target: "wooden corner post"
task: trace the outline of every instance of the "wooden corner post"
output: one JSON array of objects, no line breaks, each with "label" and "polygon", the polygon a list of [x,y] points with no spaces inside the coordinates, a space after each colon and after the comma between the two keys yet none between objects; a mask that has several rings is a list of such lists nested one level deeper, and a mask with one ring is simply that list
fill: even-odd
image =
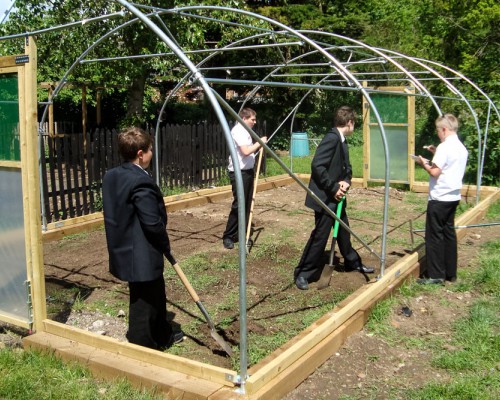
[{"label": "wooden corner post", "polygon": [[28,57],[28,62],[24,64],[24,79],[20,80],[19,94],[21,102],[20,112],[21,110],[20,120],[22,140],[21,153],[23,188],[26,247],[28,281],[30,282],[30,291],[32,308],[33,326],[35,330],[41,330],[43,326],[42,322],[46,317],[45,288],[45,280],[43,264],[43,254],[41,224],[40,185],[37,119],[37,50],[34,37],[26,37],[25,48],[25,53]]}]

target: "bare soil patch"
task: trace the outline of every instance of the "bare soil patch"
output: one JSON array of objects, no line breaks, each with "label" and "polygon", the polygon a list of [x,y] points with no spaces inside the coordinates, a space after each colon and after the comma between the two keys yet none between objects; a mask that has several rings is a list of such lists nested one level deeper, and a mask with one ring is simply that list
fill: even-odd
[{"label": "bare soil patch", "polygon": [[[357,272],[344,272],[342,262],[336,258],[337,265],[330,288],[319,291],[312,285],[310,291],[298,291],[293,282],[293,272],[313,226],[313,213],[304,206],[305,193],[297,184],[257,193],[254,215],[253,245],[247,260],[247,302],[250,363],[254,364],[309,325],[346,296],[379,273],[379,260],[353,238],[353,244],[362,255],[364,263],[376,267],[375,275],[366,276]],[[223,249],[221,237],[232,199],[226,199],[218,202],[169,213],[168,229],[174,254],[217,326],[219,333],[236,349],[236,357],[229,359],[211,337],[209,328],[181,282],[166,262],[166,276],[169,313],[187,334],[187,340],[167,351],[192,359],[220,366],[238,369],[237,346],[239,341],[238,268],[238,251]],[[44,259],[47,289],[48,310],[52,319],[125,341],[128,285],[117,280],[108,273],[108,259],[104,230],[99,230],[44,244]],[[348,340],[345,347],[290,395],[290,399],[337,398],[344,394],[362,394],[373,385],[386,385],[389,391],[395,381],[410,379],[413,383],[424,382],[428,372],[428,360],[421,361],[422,354],[393,347],[362,331]],[[390,265],[424,240],[419,234],[411,238],[409,220],[413,220],[414,228],[424,225],[426,195],[391,189],[386,266]],[[348,213],[353,230],[376,251],[380,253],[380,238],[382,227],[383,188],[353,188],[348,197]],[[399,315],[395,308],[393,322],[404,334],[440,334],[444,331],[440,305],[431,298],[423,298],[416,304],[409,304],[414,314],[409,318]],[[460,267],[466,267],[483,240],[470,239],[470,235],[460,245]],[[483,234],[482,229],[471,229],[469,234]],[[457,299],[456,316],[460,313],[461,300]],[[450,294],[450,303],[455,303],[454,294]],[[328,262],[327,252],[323,261]]]},{"label": "bare soil patch", "polygon": [[[460,350],[452,345],[452,326],[454,322],[468,314],[468,307],[481,295],[473,291],[462,292],[453,290],[456,283],[447,283],[445,287],[427,292],[409,300],[398,295],[391,311],[390,324],[399,340],[395,342],[373,334],[365,329],[349,337],[341,349],[321,366],[307,379],[285,397],[286,400],[347,399],[404,399],[405,389],[418,388],[432,381],[440,382],[446,384],[451,378],[444,370],[433,367],[431,362],[435,354],[426,348],[408,345],[417,341],[422,342],[432,339],[440,338],[443,350],[456,351]],[[497,240],[500,233],[498,227],[468,229],[467,235],[459,243],[459,270],[477,268],[478,264],[477,255],[481,245],[489,241]],[[403,311],[403,307],[408,307],[411,311],[409,318]]]}]

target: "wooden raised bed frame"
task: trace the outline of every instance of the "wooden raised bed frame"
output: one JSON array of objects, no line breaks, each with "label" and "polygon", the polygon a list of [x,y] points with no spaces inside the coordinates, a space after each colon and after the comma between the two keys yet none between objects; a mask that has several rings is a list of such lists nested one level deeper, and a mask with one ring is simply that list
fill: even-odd
[{"label": "wooden raised bed frame", "polygon": [[[202,399],[275,399],[280,398],[297,386],[338,350],[350,335],[362,329],[374,305],[389,295],[407,279],[419,275],[421,262],[425,256],[424,246],[420,245],[414,251],[387,268],[383,277],[378,280],[374,279],[357,290],[297,336],[263,360],[249,369],[249,376],[243,388],[238,388],[236,384],[237,372],[149,349],[95,334],[46,319],[42,323],[43,328],[24,339],[24,347],[50,350],[66,360],[77,360],[90,368],[95,376],[109,379],[125,375],[134,385],[150,387],[164,393],[165,398]],[[214,201],[218,199],[231,196],[231,190],[229,186],[210,190],[202,190],[184,195],[164,198],[168,209],[172,211]],[[490,205],[500,197],[499,188],[481,187],[482,201],[456,219],[457,225],[468,225],[480,221]],[[44,234],[44,239],[52,239],[91,228],[94,224],[102,224],[102,215],[98,214],[64,222],[64,226],[54,227]],[[292,178],[285,176],[261,179],[258,191],[266,190],[292,183]],[[475,197],[476,186],[465,186],[461,194]],[[419,192],[428,192],[428,186],[424,183],[414,183],[413,190]],[[353,186],[362,187],[362,179],[354,179]],[[460,238],[465,235],[465,229],[459,229],[456,234]],[[307,181],[309,175],[298,175],[303,181]]]}]

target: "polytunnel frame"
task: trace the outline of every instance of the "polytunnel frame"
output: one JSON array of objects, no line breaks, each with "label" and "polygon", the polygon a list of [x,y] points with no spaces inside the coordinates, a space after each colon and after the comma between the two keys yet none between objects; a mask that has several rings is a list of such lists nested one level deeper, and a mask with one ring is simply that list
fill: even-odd
[{"label": "polytunnel frame", "polygon": [[[491,106],[495,109],[498,119],[500,120],[500,114],[493,102],[480,88],[462,74],[444,65],[428,60],[410,57],[400,53],[386,49],[373,47],[367,45],[362,42],[341,35],[320,31],[299,31],[305,33],[325,35],[340,39],[358,44],[358,46],[371,50],[388,61],[401,70],[400,74],[404,73],[407,80],[414,84],[420,91],[420,93],[425,92],[425,95],[415,93],[389,92],[393,95],[397,95],[429,98],[440,116],[443,112],[434,99],[445,97],[439,96],[433,96],[421,82],[413,76],[416,73],[424,73],[425,71],[410,72],[392,58],[385,54],[385,52],[394,54],[398,58],[403,58],[416,64],[423,68],[428,72],[436,76],[435,80],[443,82],[448,89],[460,98],[444,98],[451,100],[463,102],[467,105],[474,120],[478,136],[478,166],[476,180],[478,189],[476,193],[476,204],[479,203],[482,172],[484,164],[489,123],[491,112]],[[436,70],[425,64],[426,62],[440,67],[454,74],[457,78],[465,81],[483,96],[485,97],[488,104],[487,118],[483,142],[481,135],[481,129],[476,112],[468,100],[458,88],[450,83],[448,78],[443,76]],[[316,86],[310,89],[297,104],[290,114],[293,114],[291,126],[291,132],[293,129],[293,120],[300,105],[305,98],[311,93],[313,89],[317,89],[320,85],[316,84]],[[254,89],[245,100],[245,102],[259,90],[263,85],[261,84]],[[342,48],[346,51],[351,50],[351,56],[353,47],[347,46],[335,46],[331,45],[331,48]],[[274,75],[274,73],[284,66],[280,66],[268,74],[265,79]],[[291,60],[291,62],[311,54],[311,53],[303,54]],[[369,91],[375,93],[384,93],[384,91],[367,89]],[[326,76],[317,83],[327,80],[331,74]],[[221,80],[209,79],[210,83]],[[257,82],[246,81],[247,85],[249,83],[257,84]],[[237,83],[234,81],[226,80],[226,82]],[[300,74],[286,76],[301,76]],[[363,75],[365,73],[361,72],[359,74]]]},{"label": "polytunnel frame", "polygon": [[[401,71],[396,73],[404,74],[411,83],[418,89],[420,93],[424,92],[424,95],[420,94],[393,92],[390,93],[394,95],[413,96],[415,97],[422,96],[430,100],[440,116],[443,112],[435,100],[436,96],[433,96],[421,82],[409,71],[402,65],[383,52],[394,53],[397,57],[403,58],[416,64],[436,76],[438,80],[442,81],[451,92],[460,96],[458,100],[466,103],[473,117],[478,133],[478,144],[479,148],[477,184],[479,189],[481,185],[481,172],[484,164],[485,148],[481,156],[481,137],[479,121],[475,112],[471,105],[465,96],[443,76],[435,70],[416,59],[403,54],[380,48],[375,48],[367,45],[362,42],[340,35],[319,31],[301,30],[297,32],[328,36],[354,43],[358,46],[372,51],[377,55],[392,64]],[[273,77],[281,68],[293,66],[294,62],[319,51],[317,50],[308,52],[291,59],[285,65],[276,65],[274,69],[257,85],[258,82],[226,79],[225,80],[208,78],[209,82],[240,84],[256,84],[255,88],[247,95],[243,103],[242,108],[263,86],[267,86],[263,82],[268,78]],[[291,127],[291,131],[293,131],[293,125],[295,116],[301,104],[312,91],[320,87],[320,83],[327,79],[335,73],[328,74],[317,83],[312,86],[273,133],[269,139],[277,132],[290,116],[292,116]],[[246,40],[252,40],[264,35],[268,35],[268,33],[261,33],[232,43],[220,49],[216,49],[206,58],[196,65],[201,66],[213,57],[237,44],[241,43]],[[167,102],[191,75],[189,72],[178,84],[166,99],[160,113],[160,117],[163,113]],[[198,70],[214,70],[235,69],[238,67],[225,67],[219,67],[201,68]],[[341,48],[345,51],[350,51],[352,56],[353,47],[347,46],[330,45],[330,48]],[[385,247],[383,242],[382,247],[382,258],[381,275],[383,275],[384,268],[383,257],[385,253]],[[489,107],[493,104],[489,98],[478,88],[474,84],[474,88],[480,90],[478,91],[488,99]],[[374,253],[370,248],[351,231],[348,229],[367,249]],[[280,163],[280,165],[290,176],[294,177],[293,173]],[[484,142],[486,142],[489,119],[489,112],[488,117]],[[375,93],[381,93],[385,91],[367,89],[367,91]],[[479,201],[480,189],[476,194],[476,203]],[[363,85],[356,79],[354,79],[359,87]],[[273,32],[273,35],[280,34],[284,32]],[[228,111],[232,111],[226,104],[225,107]],[[157,128],[159,129],[160,120],[159,118]],[[325,63],[324,66],[331,65],[331,63]],[[459,74],[449,68],[447,70]],[[299,74],[295,74],[290,76],[302,76]],[[416,71],[423,74],[426,71]],[[381,131],[383,131],[383,127],[379,124]],[[266,64],[265,68],[272,67]],[[386,163],[386,172],[389,166]],[[223,103],[224,99],[218,99]],[[338,74],[342,72],[337,69]],[[252,46],[253,49],[259,46]],[[345,64],[350,64],[348,60]],[[338,218],[334,214],[333,218]],[[382,238],[386,237],[383,233]],[[384,131],[381,135],[385,135]]]},{"label": "polytunnel frame", "polygon": [[[387,233],[387,219],[389,183],[389,154],[386,136],[380,116],[369,95],[370,92],[382,92],[364,88],[360,81],[333,56],[325,49],[305,35],[305,33],[316,34],[325,32],[313,31],[297,31],[278,22],[248,11],[216,6],[194,6],[177,8],[173,11],[154,7],[143,7],[156,10],[146,15],[126,0],[115,0],[137,17],[115,28],[94,42],[73,64],[61,80],[47,102],[41,103],[46,105],[42,118],[42,126],[47,114],[48,107],[65,84],[68,76],[77,65],[84,62],[83,58],[97,45],[117,31],[140,20],[159,37],[190,70],[186,77],[190,77],[191,83],[197,83],[202,86],[221,124],[232,160],[236,160],[236,152],[232,142],[229,126],[222,110],[221,106],[239,122],[243,122],[226,101],[210,87],[208,83],[256,84],[255,93],[262,86],[296,87],[309,90],[278,128],[282,126],[287,119],[292,116],[291,129],[298,108],[307,96],[313,89],[360,91],[367,100],[375,114],[375,118],[379,126],[384,147],[386,171],[384,205],[384,215],[382,241],[382,256],[378,255],[341,221],[342,226],[347,229],[366,247],[381,260],[381,270],[382,276],[385,260],[385,241]],[[316,84],[291,84],[275,82],[223,80],[203,77],[200,67],[207,59],[195,65],[180,48],[173,37],[169,36],[155,25],[148,17],[168,12],[196,18],[203,17],[181,12],[193,10],[217,10],[238,13],[260,19],[283,29],[283,31],[274,31],[253,27],[264,31],[264,35],[270,34],[274,35],[286,32],[305,41],[330,61],[329,65],[335,68],[338,74],[343,77],[350,87],[334,87]],[[246,274],[246,254],[244,246],[240,246],[239,256],[240,272],[240,324],[243,335],[240,339],[240,349],[241,357],[239,381],[241,392],[245,392],[244,387],[247,376],[246,309],[246,282],[244,278]],[[437,108],[439,114],[442,114],[433,97],[414,75],[406,70],[391,57],[382,53],[391,51],[384,49],[378,49],[339,35],[326,34],[354,42],[378,54],[395,65],[413,82],[421,89]],[[475,113],[467,98],[444,77],[435,71],[433,73],[454,93],[462,97],[460,100],[465,101],[473,114],[479,136],[479,158],[481,163],[478,173],[478,182],[477,195],[479,197],[480,181],[484,160],[485,147],[481,155],[481,142],[480,127]],[[271,150],[254,132],[243,124],[251,136],[277,161],[279,165],[323,207],[332,217],[337,219],[336,215],[323,204],[281,161]],[[423,63],[433,64],[448,70],[467,82],[487,98],[489,103],[485,141],[488,128],[491,108],[493,106],[500,120],[499,111],[485,93],[464,76],[448,67],[431,61],[408,57],[395,52],[391,52],[419,64],[430,71]],[[21,35],[14,35],[7,38],[21,37],[53,31],[113,17],[125,17],[124,11],[82,21]],[[244,205],[241,172],[237,168],[235,172],[238,202]],[[244,224],[240,223],[238,233],[241,244],[245,241]],[[240,207],[238,214],[239,223],[245,220],[244,207]],[[161,116],[165,108],[165,103],[161,111],[157,127],[157,134]],[[217,49],[210,57],[217,55],[221,49]],[[163,24],[164,29],[171,35],[167,26]],[[248,37],[237,42],[249,40]],[[182,80],[176,88],[180,88]],[[354,82],[356,87],[352,88]],[[227,21],[217,20],[226,23]],[[234,25],[240,24],[228,23]]]},{"label": "polytunnel frame", "polygon": [[[243,121],[221,97],[213,90],[212,97],[207,89],[209,82],[216,82],[216,80],[204,78],[194,64],[182,54],[182,57],[178,54],[194,75],[192,82],[199,82],[205,90],[218,116],[221,111],[212,100],[213,94],[226,109],[248,132],[275,160],[300,186],[304,188],[327,213],[340,222],[342,226],[358,238],[346,224],[342,221],[291,171],[285,165],[258,136],[253,130],[247,127]],[[242,393],[246,392],[244,387],[247,377],[247,338],[246,315],[246,250],[244,246],[239,246],[240,266],[240,370],[239,379]],[[358,89],[365,94],[363,86],[334,58],[322,48],[302,34],[277,22],[250,12],[222,7],[213,7],[203,6],[201,7],[183,7],[176,10],[209,9],[215,9],[239,13],[259,18],[298,36],[321,53],[335,64],[338,72],[342,72],[358,84]],[[389,154],[387,141],[381,119],[367,92],[366,97],[372,108],[381,129],[382,137],[385,153],[386,173],[382,243],[381,272],[383,276],[385,262],[385,250],[387,230],[389,189]],[[132,5],[127,6],[125,0],[117,0],[132,11],[160,37],[164,36],[163,41],[177,54],[180,49],[172,47],[171,42],[149,19],[136,13],[137,9]],[[238,238],[240,243],[245,243],[245,210],[243,206],[238,208]],[[243,188],[240,169],[235,169],[236,184],[238,204],[244,205]],[[230,132],[226,131],[227,120],[222,124],[234,166],[238,164],[234,146],[231,146],[232,142]],[[224,83],[236,83],[227,79]]]}]

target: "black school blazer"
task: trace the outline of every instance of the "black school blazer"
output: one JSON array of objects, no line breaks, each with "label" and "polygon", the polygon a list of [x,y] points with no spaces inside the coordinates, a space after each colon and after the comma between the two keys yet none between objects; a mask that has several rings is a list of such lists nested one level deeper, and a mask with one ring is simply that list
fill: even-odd
[{"label": "black school blazer", "polygon": [[164,268],[164,258],[170,251],[169,237],[166,230],[167,220],[166,210],[163,198],[159,188],[150,176],[141,169],[131,163],[125,163],[120,166],[109,170],[103,178],[103,207],[105,227],[109,257],[109,269],[112,274],[119,279],[130,282],[142,282],[154,280],[162,276]]},{"label": "black school blazer", "polygon": [[[311,176],[309,184],[309,189],[332,210],[334,211],[338,203],[334,197],[340,186],[339,182],[343,180],[351,184],[352,174],[352,168],[350,162],[344,163],[344,155],[340,133],[336,128],[334,128],[326,134],[320,143],[317,149],[311,165]],[[310,194],[307,194],[305,204],[308,207],[318,212],[324,212],[323,208],[316,202]]]}]

